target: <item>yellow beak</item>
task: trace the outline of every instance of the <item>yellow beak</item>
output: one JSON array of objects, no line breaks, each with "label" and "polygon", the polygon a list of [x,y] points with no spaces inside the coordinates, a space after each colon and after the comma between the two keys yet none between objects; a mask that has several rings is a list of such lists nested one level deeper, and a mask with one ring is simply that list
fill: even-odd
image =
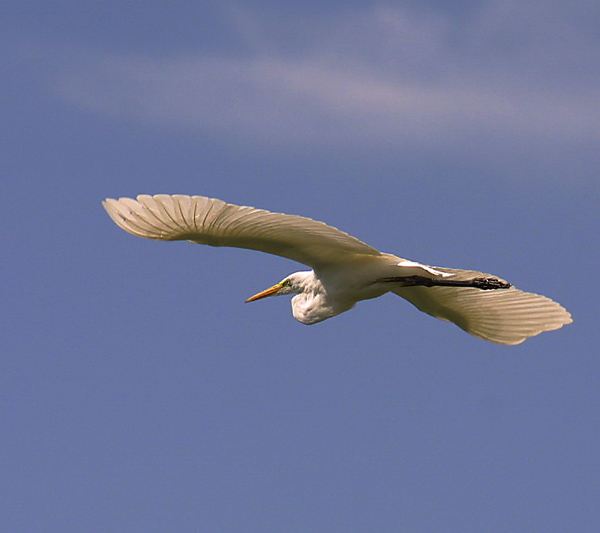
[{"label": "yellow beak", "polygon": [[253,302],[254,301],[271,296],[276,296],[279,291],[282,287],[281,283],[279,283],[259,293],[252,296],[245,301],[245,303]]}]

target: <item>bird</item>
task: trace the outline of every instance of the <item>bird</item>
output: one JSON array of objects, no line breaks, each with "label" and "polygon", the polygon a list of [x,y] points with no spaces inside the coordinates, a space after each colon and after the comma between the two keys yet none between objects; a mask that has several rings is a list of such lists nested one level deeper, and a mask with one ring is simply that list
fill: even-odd
[{"label": "bird", "polygon": [[402,297],[424,313],[454,324],[475,337],[503,345],[515,345],[543,332],[557,329],[572,322],[571,314],[558,303],[544,296],[520,290],[499,277],[477,271],[431,266],[379,251],[355,237],[334,227],[310,218],[236,205],[217,199],[201,196],[156,194],[150,195],[141,194],[134,198],[104,199],[103,205],[108,214],[119,227],[135,236],[164,241],[182,240],[205,245],[243,248],[273,254],[307,265],[311,270],[292,273],[271,287],[248,298],[246,303],[277,295],[294,295],[291,301],[293,317],[303,324],[315,324],[350,310],[357,302],[378,297],[390,292]]}]

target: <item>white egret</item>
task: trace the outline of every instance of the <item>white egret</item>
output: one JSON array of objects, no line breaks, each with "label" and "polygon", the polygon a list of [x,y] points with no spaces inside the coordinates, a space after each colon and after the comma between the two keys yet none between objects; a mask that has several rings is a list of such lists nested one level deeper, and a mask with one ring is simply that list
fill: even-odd
[{"label": "white egret", "polygon": [[429,266],[380,252],[354,237],[326,224],[308,218],[230,204],[220,200],[199,196],[175,195],[140,195],[136,198],[106,199],[102,204],[115,223],[127,232],[146,238],[169,241],[185,240],[200,244],[246,248],[278,255],[310,266],[312,270],[293,273],[274,286],[248,298],[248,302],[275,295],[295,294],[292,304],[294,318],[305,324],[314,324],[349,310],[359,301],[374,298],[390,291],[404,298],[425,313],[453,323],[474,336],[497,343],[512,345],[545,331],[557,329],[573,321],[570,314],[559,304],[543,296],[518,290],[506,281],[482,272]]}]

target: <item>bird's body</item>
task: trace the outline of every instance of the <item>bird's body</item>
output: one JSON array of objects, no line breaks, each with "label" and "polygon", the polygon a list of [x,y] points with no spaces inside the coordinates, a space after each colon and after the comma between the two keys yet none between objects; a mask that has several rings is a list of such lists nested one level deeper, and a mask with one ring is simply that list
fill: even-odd
[{"label": "bird's body", "polygon": [[315,271],[303,271],[293,274],[285,279],[291,279],[298,290],[292,301],[293,316],[299,321],[305,324],[313,324],[335,316],[350,309],[359,301],[379,297],[390,290],[384,284],[373,283],[373,277],[385,277],[390,270],[380,257],[374,258],[367,256],[336,267],[325,266]]},{"label": "bird's body", "polygon": [[453,322],[472,335],[501,344],[517,344],[544,331],[557,329],[572,321],[570,315],[562,306],[543,296],[518,290],[505,281],[481,272],[428,266],[384,253],[337,229],[312,219],[235,205],[202,196],[168,195],[139,195],[136,200],[129,198],[107,199],[103,204],[112,219],[123,229],[135,235],[158,240],[183,240],[215,246],[231,246],[256,250],[282,256],[308,265],[313,270],[294,273],[272,287],[248,299],[252,301],[272,295],[295,294],[292,303],[294,318],[305,324],[314,324],[349,310],[359,301],[374,298],[391,291],[406,299],[422,311],[438,318]]}]

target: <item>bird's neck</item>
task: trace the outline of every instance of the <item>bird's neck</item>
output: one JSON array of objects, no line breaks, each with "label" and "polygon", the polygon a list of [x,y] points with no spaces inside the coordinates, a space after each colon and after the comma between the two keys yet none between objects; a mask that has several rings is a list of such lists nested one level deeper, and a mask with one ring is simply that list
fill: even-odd
[{"label": "bird's neck", "polygon": [[330,318],[351,308],[353,304],[344,305],[339,298],[334,298],[332,294],[329,294],[326,287],[313,271],[301,274],[306,274],[303,280],[303,290],[292,299],[293,316],[299,321],[304,324],[314,324]]}]

